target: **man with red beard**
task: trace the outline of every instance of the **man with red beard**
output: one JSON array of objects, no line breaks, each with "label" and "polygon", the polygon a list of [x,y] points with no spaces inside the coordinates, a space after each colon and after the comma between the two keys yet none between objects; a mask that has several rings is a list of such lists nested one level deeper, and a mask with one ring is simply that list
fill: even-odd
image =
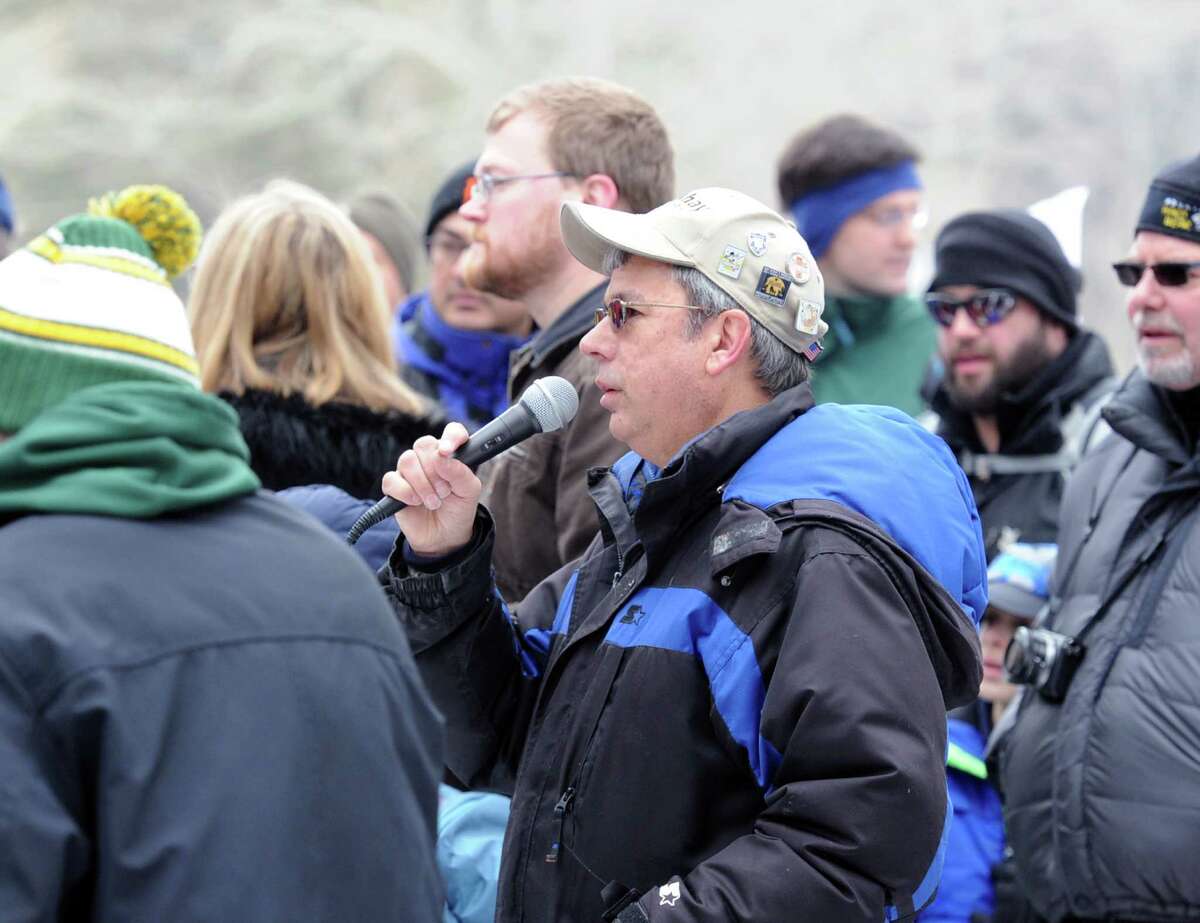
[{"label": "man with red beard", "polygon": [[563,242],[558,217],[564,202],[577,202],[635,213],[647,212],[672,198],[674,182],[673,154],[665,128],[653,108],[633,92],[614,83],[588,78],[564,78],[521,87],[504,96],[488,118],[485,145],[466,188],[459,214],[473,225],[472,243],[460,268],[469,286],[523,303],[540,331],[527,346],[513,354],[509,380],[509,400],[519,396],[532,380],[551,375],[567,378],[579,390],[579,412],[570,426],[515,446],[480,472],[486,486],[483,501],[494,514],[497,530],[494,562],[497,583],[507,600],[519,600],[544,578],[581,554],[599,528],[596,513],[587,491],[586,469],[612,463],[624,450],[608,432],[608,413],[600,406],[593,361],[577,348],[602,303],[605,278],[573,259]]},{"label": "man with red beard", "polygon": [[1064,477],[1077,460],[1082,447],[1096,438],[1099,400],[1113,388],[1113,371],[1107,348],[1098,336],[1079,327],[1075,297],[1082,281],[1047,226],[1023,211],[1007,209],[963,214],[947,224],[936,239],[936,270],[925,301],[938,326],[938,349],[945,375],[931,403],[939,417],[937,430],[955,452],[969,478],[982,521],[989,561],[1013,542],[1054,542]]}]

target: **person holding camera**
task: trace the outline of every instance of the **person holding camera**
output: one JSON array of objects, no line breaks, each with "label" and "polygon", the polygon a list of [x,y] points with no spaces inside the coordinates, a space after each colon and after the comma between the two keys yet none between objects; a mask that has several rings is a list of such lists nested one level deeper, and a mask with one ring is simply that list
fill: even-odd
[{"label": "person holding camera", "polygon": [[1061,508],[1058,563],[1050,604],[1035,628],[1018,629],[1005,657],[1009,676],[1026,685],[1011,731],[1004,735],[996,754],[1005,801],[1005,823],[1018,883],[1042,919],[1132,921],[1200,920],[1196,778],[1200,770],[1200,542],[1194,540],[1200,485],[1200,159],[1165,168],[1151,183],[1128,256],[1114,266],[1120,283],[1131,287],[1126,310],[1137,337],[1138,366],[1102,411],[1114,433],[1086,455],[1067,486]]}]

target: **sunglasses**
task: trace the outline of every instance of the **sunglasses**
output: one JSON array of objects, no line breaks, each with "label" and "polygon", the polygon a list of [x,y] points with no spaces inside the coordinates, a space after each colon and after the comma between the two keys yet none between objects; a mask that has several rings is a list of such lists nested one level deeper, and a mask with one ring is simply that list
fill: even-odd
[{"label": "sunglasses", "polygon": [[1177,287],[1185,285],[1191,276],[1191,271],[1200,267],[1200,262],[1163,262],[1152,264],[1128,261],[1113,263],[1113,268],[1121,285],[1131,287],[1136,286],[1142,279],[1144,272],[1148,269],[1153,273],[1155,280],[1161,287]]},{"label": "sunglasses", "polygon": [[641,313],[637,308],[654,307],[661,307],[694,310],[704,310],[696,306],[648,302],[631,302],[618,298],[614,298],[595,310],[594,317],[595,323],[599,325],[606,317],[615,329],[620,329],[633,317]]},{"label": "sunglasses", "polygon": [[1016,297],[1012,292],[1002,289],[989,289],[979,291],[960,299],[936,292],[927,293],[924,298],[926,306],[935,321],[943,327],[951,327],[960,308],[965,309],[970,319],[980,328],[985,328],[999,322],[1011,312],[1016,305]]}]

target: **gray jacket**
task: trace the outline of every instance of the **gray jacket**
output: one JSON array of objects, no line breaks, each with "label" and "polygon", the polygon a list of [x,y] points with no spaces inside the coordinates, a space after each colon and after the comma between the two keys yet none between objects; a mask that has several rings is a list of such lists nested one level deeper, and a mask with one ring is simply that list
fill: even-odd
[{"label": "gray jacket", "polygon": [[1104,417],[1116,433],[1081,463],[1067,487],[1061,513],[1057,583],[1047,627],[1077,637],[1098,611],[1102,615],[1085,634],[1086,653],[1062,704],[1054,704],[1027,689],[1014,727],[998,752],[1007,828],[1021,883],[1041,913],[1054,922],[1069,916],[1146,921],[1200,920],[1200,637],[1200,545],[1194,529],[1200,481],[1194,422],[1182,426],[1160,391],[1135,372],[1104,410]]},{"label": "gray jacket", "polygon": [[442,920],[442,889],[435,862],[435,818],[442,757],[441,724],[419,679],[408,644],[366,568],[352,550],[316,522],[263,492],[199,510],[144,520],[88,515],[28,515],[0,528],[0,918],[6,923],[141,921],[271,923],[431,923]]}]

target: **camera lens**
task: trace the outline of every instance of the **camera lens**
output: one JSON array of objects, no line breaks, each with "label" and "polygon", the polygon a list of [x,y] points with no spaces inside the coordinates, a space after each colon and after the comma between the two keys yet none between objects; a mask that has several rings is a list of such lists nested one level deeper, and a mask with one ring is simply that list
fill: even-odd
[{"label": "camera lens", "polygon": [[1004,662],[1006,677],[1009,682],[1024,684],[1030,683],[1035,679],[1037,671],[1037,665],[1033,658],[1030,648],[1032,638],[1028,628],[1024,626],[1017,628],[1005,651]]}]

